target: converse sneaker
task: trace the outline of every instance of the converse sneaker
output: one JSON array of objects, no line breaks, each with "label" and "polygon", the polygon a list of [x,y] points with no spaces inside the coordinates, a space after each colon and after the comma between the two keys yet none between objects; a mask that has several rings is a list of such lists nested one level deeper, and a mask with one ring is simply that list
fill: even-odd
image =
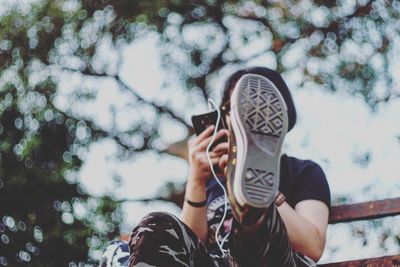
[{"label": "converse sneaker", "polygon": [[246,74],[241,77],[234,88],[231,98],[231,106],[229,130],[230,134],[227,172],[228,186],[228,193],[234,216],[241,224],[253,224],[257,222],[274,200],[279,188],[279,178],[281,150],[284,138],[288,130],[288,116],[286,104],[280,92],[270,80],[263,76],[255,74]]}]

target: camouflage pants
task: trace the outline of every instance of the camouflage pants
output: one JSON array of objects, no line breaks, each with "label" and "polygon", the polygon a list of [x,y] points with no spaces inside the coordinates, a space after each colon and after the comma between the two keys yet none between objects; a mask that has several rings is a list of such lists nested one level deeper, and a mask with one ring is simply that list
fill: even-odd
[{"label": "camouflage pants", "polygon": [[234,221],[228,243],[228,253],[223,257],[216,252],[209,252],[193,231],[173,215],[166,213],[152,213],[144,217],[137,227],[133,231],[129,240],[129,244],[118,242],[111,245],[112,249],[108,249],[103,258],[100,267],[109,267],[125,266],[134,267],[171,267],[175,266],[200,267],[227,267],[288,266],[316,266],[312,260],[292,250],[290,245],[285,227],[275,207],[270,207],[264,223],[254,234],[250,234],[239,224]]}]

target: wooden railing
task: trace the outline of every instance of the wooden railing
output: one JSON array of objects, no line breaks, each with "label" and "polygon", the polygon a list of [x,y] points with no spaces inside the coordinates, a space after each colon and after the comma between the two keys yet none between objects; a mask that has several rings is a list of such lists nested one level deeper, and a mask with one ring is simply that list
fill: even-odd
[{"label": "wooden railing", "polygon": [[[329,223],[331,224],[365,220],[381,218],[391,216],[400,215],[400,198],[394,198],[390,199],[387,199],[375,201],[352,204],[346,205],[336,206],[332,208]],[[400,267],[400,255],[391,255],[382,257],[364,259],[341,262],[337,262],[317,265],[319,266],[327,267],[340,266],[338,267],[347,266],[356,267],[360,266],[364,267],[381,266],[395,266]],[[399,223],[400,225],[400,218]]]}]

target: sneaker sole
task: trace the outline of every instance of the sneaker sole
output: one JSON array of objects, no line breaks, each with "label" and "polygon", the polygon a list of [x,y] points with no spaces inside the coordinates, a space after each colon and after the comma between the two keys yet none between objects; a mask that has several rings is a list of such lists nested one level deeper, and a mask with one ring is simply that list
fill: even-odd
[{"label": "sneaker sole", "polygon": [[235,133],[238,153],[241,152],[237,156],[235,177],[233,183],[233,193],[239,204],[243,206],[248,205],[259,208],[268,208],[274,200],[279,187],[280,160],[282,144],[288,128],[288,121],[287,108],[283,98],[279,91],[271,81],[263,76],[252,74],[246,74],[238,82],[232,96],[231,117],[232,127]]}]

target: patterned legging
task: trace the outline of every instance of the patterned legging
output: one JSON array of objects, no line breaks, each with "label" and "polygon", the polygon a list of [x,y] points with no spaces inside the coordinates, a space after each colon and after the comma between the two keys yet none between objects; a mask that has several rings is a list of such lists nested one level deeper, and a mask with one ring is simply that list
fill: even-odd
[{"label": "patterned legging", "polygon": [[294,251],[289,242],[286,229],[281,218],[274,205],[268,211],[264,221],[255,234],[251,234],[238,223],[234,221],[228,243],[228,253],[223,257],[210,253],[193,231],[173,215],[166,213],[152,213],[144,217],[137,227],[133,231],[129,240],[129,244],[119,242],[112,244],[101,261],[100,266],[114,267],[118,266],[141,267],[150,267],[154,266],[161,267],[187,266],[212,267],[228,267],[289,266],[316,266],[312,260]]}]

